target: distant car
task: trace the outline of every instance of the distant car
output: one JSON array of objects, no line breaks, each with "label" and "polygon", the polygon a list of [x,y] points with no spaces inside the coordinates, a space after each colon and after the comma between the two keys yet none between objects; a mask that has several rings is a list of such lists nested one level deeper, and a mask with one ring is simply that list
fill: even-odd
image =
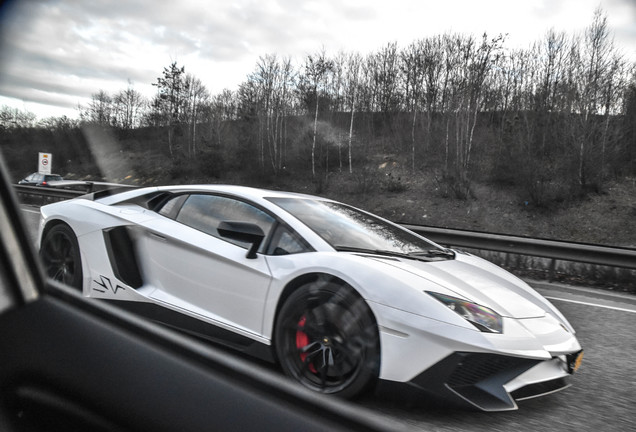
[{"label": "distant car", "polygon": [[42,174],[37,172],[31,174],[18,182],[18,184],[22,185],[39,186],[50,186],[50,182],[63,181],[63,177],[57,174]]},{"label": "distant car", "polygon": [[85,296],[113,301],[130,310],[190,334],[278,362],[285,373],[303,385],[318,392],[354,397],[378,379],[403,383],[489,411],[516,409],[516,400],[551,393],[569,385],[565,379],[577,369],[583,354],[572,327],[557,309],[525,283],[499,267],[464,252],[447,249],[386,220],[350,206],[320,197],[234,186],[203,185],[144,188],[114,194],[98,193],[41,207],[40,254],[48,276],[80,289]]}]

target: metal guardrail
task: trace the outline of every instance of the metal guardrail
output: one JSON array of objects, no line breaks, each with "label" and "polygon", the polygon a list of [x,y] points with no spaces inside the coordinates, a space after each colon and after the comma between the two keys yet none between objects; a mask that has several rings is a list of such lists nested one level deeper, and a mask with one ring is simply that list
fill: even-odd
[{"label": "metal guardrail", "polygon": [[554,260],[560,260],[631,269],[636,269],[636,249],[567,242],[478,232],[412,225],[402,225],[405,227],[438,243],[448,246],[455,246],[546,258]]},{"label": "metal guardrail", "polygon": [[[636,269],[636,249],[567,242],[479,232],[424,226],[403,224],[403,226],[442,245],[475,249],[546,258],[552,260],[552,271],[556,260],[559,260],[630,269]],[[15,185],[15,191],[23,202],[36,201],[41,204],[73,198],[88,193],[83,191]]]},{"label": "metal guardrail", "polygon": [[22,203],[30,203],[42,205],[58,201],[61,201],[74,198],[85,194],[89,192],[87,189],[83,190],[74,190],[45,187],[18,185],[14,185],[14,190]]},{"label": "metal guardrail", "polygon": [[62,181],[50,182],[55,183],[59,186],[37,186],[14,185],[14,189],[20,200],[24,203],[44,205],[50,203],[74,198],[82,195],[107,189],[135,188],[136,186],[118,184],[114,183],[86,181]]}]

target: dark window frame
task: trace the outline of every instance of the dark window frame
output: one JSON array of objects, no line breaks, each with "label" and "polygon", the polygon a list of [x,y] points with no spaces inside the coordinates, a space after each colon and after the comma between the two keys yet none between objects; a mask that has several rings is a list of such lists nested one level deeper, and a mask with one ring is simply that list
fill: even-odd
[{"label": "dark window frame", "polygon": [[[285,256],[280,254],[275,254],[274,241],[278,234],[280,229],[286,229],[304,250],[293,253],[294,254],[310,252],[316,251],[299,233],[286,223],[279,218],[276,214],[260,205],[242,197],[230,194],[201,191],[184,191],[174,193],[160,202],[153,210],[160,215],[180,224],[196,230],[210,236],[230,243],[247,250],[249,247],[228,240],[222,236],[214,235],[178,220],[178,216],[187,200],[194,195],[205,195],[230,199],[234,200],[253,207],[269,216],[274,220],[259,249],[258,253],[267,256]],[[181,200],[173,205],[175,206],[166,212],[161,212],[172,200]]]}]

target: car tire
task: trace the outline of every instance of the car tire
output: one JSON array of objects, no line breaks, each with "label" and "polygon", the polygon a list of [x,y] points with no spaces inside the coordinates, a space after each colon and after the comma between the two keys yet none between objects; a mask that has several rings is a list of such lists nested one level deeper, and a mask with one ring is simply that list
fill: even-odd
[{"label": "car tire", "polygon": [[83,279],[82,267],[79,246],[77,239],[73,231],[68,225],[62,224],[58,224],[47,231],[42,241],[39,254],[45,270],[46,275],[50,278],[77,289],[81,291]]},{"label": "car tire", "polygon": [[326,278],[320,278],[301,286],[292,293],[282,306],[277,318],[275,334],[275,348],[279,363],[286,374],[308,388],[318,392],[337,395],[344,398],[351,398],[361,393],[377,380],[380,361],[380,346],[377,324],[369,307],[352,287]]}]

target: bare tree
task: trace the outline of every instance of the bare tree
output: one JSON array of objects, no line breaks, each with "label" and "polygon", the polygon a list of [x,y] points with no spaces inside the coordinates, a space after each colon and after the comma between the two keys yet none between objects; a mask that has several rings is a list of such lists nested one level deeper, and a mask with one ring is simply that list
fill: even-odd
[{"label": "bare tree", "polygon": [[28,111],[24,111],[4,105],[0,110],[0,128],[5,129],[20,127],[31,127],[35,126],[37,117],[34,113]]},{"label": "bare tree", "polygon": [[286,124],[285,117],[290,108],[291,102],[291,88],[294,78],[294,71],[289,58],[279,60],[276,55],[267,55],[260,58],[257,64],[256,69],[248,78],[252,84],[257,97],[257,113],[259,128],[259,160],[262,169],[265,164],[265,149],[269,158],[270,165],[274,172],[280,171],[284,164],[284,151],[286,139],[285,130]]},{"label": "bare tree", "polygon": [[146,101],[142,94],[135,90],[129,82],[128,88],[117,93],[113,98],[113,106],[114,124],[119,127],[125,130],[130,130],[140,125],[142,111],[146,105]]},{"label": "bare tree", "polygon": [[190,139],[188,145],[188,156],[193,157],[197,151],[196,145],[197,139],[197,125],[202,107],[209,102],[210,96],[207,89],[200,79],[190,74],[186,74],[184,81],[184,111],[188,125],[189,123]]},{"label": "bare tree", "polygon": [[[334,117],[334,114],[337,115],[344,111],[345,99],[345,79],[347,56],[344,52],[340,51],[333,57],[333,68],[327,90],[330,94],[331,110],[331,121]],[[336,138],[336,142],[338,151],[338,166],[339,171],[342,171],[342,145],[344,141],[340,132]]]},{"label": "bare tree", "polygon": [[362,62],[362,58],[357,52],[348,56],[345,66],[345,104],[349,106],[350,116],[348,140],[348,164],[349,174],[353,173],[352,162],[352,148],[354,124],[354,118],[358,101],[360,89],[360,70]]},{"label": "bare tree", "polygon": [[[483,110],[486,80],[498,58],[498,52],[503,41],[503,35],[489,40],[485,33],[480,43],[473,38],[460,35],[446,35],[444,41],[446,56],[446,74],[443,89],[443,96],[446,102],[446,138],[445,143],[447,177],[448,183],[457,197],[464,198],[468,196],[470,189],[469,171],[474,142],[474,134],[478,118],[478,113]],[[454,155],[455,159],[452,169],[449,164],[450,148],[450,128],[451,122],[454,126]]]},{"label": "bare tree", "polygon": [[274,167],[275,171],[283,169],[285,165],[288,135],[287,132],[287,118],[293,108],[293,96],[292,89],[295,83],[296,78],[296,74],[290,58],[285,58],[281,60],[280,71],[280,76],[278,90],[276,98],[276,126],[278,130],[276,134],[279,140],[277,156],[278,154],[278,159],[274,158]]},{"label": "bare tree", "polygon": [[216,143],[216,147],[220,149],[222,144],[222,136],[224,132],[225,125],[229,122],[237,119],[237,105],[236,94],[228,89],[224,89],[220,94],[212,96],[208,112],[205,121],[212,125]]},{"label": "bare tree", "polygon": [[401,71],[404,76],[403,82],[404,88],[404,101],[406,110],[412,112],[411,133],[411,167],[413,172],[415,172],[415,158],[416,144],[415,133],[417,114],[420,107],[424,83],[424,63],[425,59],[423,51],[423,43],[421,40],[412,43],[404,50],[401,53]]},{"label": "bare tree", "polygon": [[328,75],[333,69],[333,61],[327,58],[324,50],[313,56],[311,55],[307,56],[304,69],[304,79],[308,86],[308,91],[315,100],[315,106],[313,132],[311,152],[312,172],[312,176],[316,177],[315,163],[316,143],[318,119],[320,97],[321,93],[325,93],[326,82]]},{"label": "bare tree", "polygon": [[103,90],[99,90],[98,92],[91,95],[91,100],[86,108],[80,107],[80,118],[84,121],[106,126],[111,125],[112,117],[112,98],[108,93]]},{"label": "bare tree", "polygon": [[374,78],[377,84],[379,90],[377,94],[379,111],[386,114],[397,112],[401,103],[401,96],[399,90],[400,82],[399,59],[397,47],[397,43],[393,42],[388,44],[375,54],[375,62],[376,68]]}]

